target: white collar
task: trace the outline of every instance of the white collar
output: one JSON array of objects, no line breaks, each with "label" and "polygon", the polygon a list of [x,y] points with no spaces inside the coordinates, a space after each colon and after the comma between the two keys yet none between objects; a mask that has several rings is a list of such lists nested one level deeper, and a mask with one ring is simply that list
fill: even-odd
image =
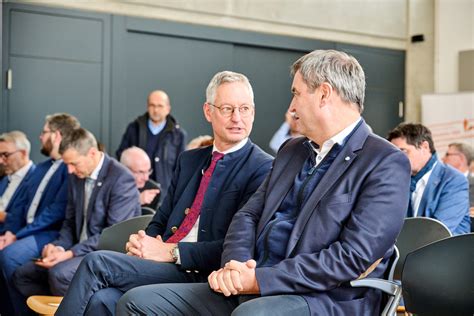
[{"label": "white collar", "polygon": [[8,177],[11,182],[12,178],[17,178],[21,179],[24,178],[27,173],[33,164],[33,163],[30,159],[25,165],[12,174],[8,176]]},{"label": "white collar", "polygon": [[363,118],[359,117],[356,121],[352,123],[340,132],[324,142],[319,148],[317,148],[313,147],[316,153],[319,154],[323,154],[329,152],[333,145],[337,143],[337,144],[342,145],[344,140],[354,129],[360,121]]},{"label": "white collar", "polygon": [[105,156],[102,152],[98,152],[101,154],[101,157],[98,164],[89,177],[90,178],[94,180],[97,180],[99,173],[103,165],[104,160]]},{"label": "white collar", "polygon": [[224,154],[224,155],[229,154],[233,152],[235,152],[244,147],[247,142],[249,139],[250,138],[246,137],[237,144],[230,148],[226,150],[221,152],[216,147],[214,143],[212,152],[218,152]]}]

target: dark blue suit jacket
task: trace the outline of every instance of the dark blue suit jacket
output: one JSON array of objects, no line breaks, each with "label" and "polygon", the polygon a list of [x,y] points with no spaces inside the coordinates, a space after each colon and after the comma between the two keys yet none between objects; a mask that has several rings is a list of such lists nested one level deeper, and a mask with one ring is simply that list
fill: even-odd
[{"label": "dark blue suit jacket", "polygon": [[[33,163],[29,169],[17,188],[11,198],[5,210],[8,213],[6,217],[6,221],[4,223],[0,223],[0,234],[4,234],[8,229],[5,225],[8,218],[12,213],[15,217],[15,210],[17,210],[19,205],[23,202],[21,198],[22,197],[22,193],[26,186],[28,181],[32,175],[36,167]],[[6,175],[0,182],[0,195],[3,195],[8,185],[8,178]]]},{"label": "dark blue suit jacket", "polygon": [[84,196],[84,179],[79,178],[74,175],[69,175],[68,194],[68,201],[66,211],[66,217],[59,234],[59,238],[52,243],[56,245],[61,246],[67,250],[71,250],[75,256],[83,256],[88,253],[97,249],[98,241],[99,236],[103,229],[117,223],[141,214],[141,210],[139,200],[139,193],[136,187],[135,181],[130,171],[114,159],[105,154],[104,162],[94,186],[89,202],[87,214],[88,228],[88,239],[79,243],[83,220]]},{"label": "dark blue suit jacket", "polygon": [[15,233],[18,240],[33,234],[40,245],[46,243],[56,238],[65,216],[65,210],[67,202],[67,168],[65,164],[61,164],[50,179],[42,194],[33,222],[27,225],[26,220],[28,210],[36,192],[43,178],[54,162],[51,158],[38,165],[27,182],[23,191],[11,214],[8,215],[5,224],[5,229]]},{"label": "dark blue suit jacket", "polygon": [[[242,149],[224,156],[222,160],[218,162],[205,195],[200,214],[198,238],[197,242],[179,242],[181,266],[184,269],[200,270],[206,272],[219,268],[223,240],[230,222],[234,214],[249,198],[257,189],[271,168],[272,157],[263,151],[249,140]],[[171,227],[179,227],[185,217],[185,209],[191,207],[200,183],[203,169],[206,169],[209,164],[212,152],[212,146],[186,151],[181,154],[166,198],[146,230],[147,234],[154,237],[160,234],[165,241],[173,234]]]},{"label": "dark blue suit jacket", "polygon": [[[308,199],[297,218],[286,248],[286,259],[271,267],[256,268],[256,276],[262,295],[295,294],[305,297],[313,315],[379,315],[381,293],[376,291],[349,287],[348,282],[355,279],[379,258],[385,258],[370,275],[376,277],[383,277],[396,238],[402,227],[409,195],[410,167],[407,157],[400,151],[385,140],[369,132],[366,124],[362,123],[354,132]],[[284,198],[309,155],[309,150],[302,144],[307,140],[303,137],[290,140],[280,150],[274,162],[273,170],[262,185],[243,208],[236,213],[226,236],[222,258],[222,265],[231,260],[245,261],[254,257],[256,241]]]}]

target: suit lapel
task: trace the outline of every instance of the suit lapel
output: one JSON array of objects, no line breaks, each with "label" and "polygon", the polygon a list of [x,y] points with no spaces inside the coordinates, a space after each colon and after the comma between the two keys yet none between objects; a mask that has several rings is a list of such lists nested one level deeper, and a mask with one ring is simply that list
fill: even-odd
[{"label": "suit lapel", "polygon": [[85,181],[86,180],[77,178],[77,199],[76,203],[77,207],[75,214],[76,232],[76,236],[77,240],[79,240],[81,231],[84,213],[84,191]]},{"label": "suit lapel", "polygon": [[418,209],[417,216],[425,216],[429,217],[432,215],[425,212],[429,212],[427,207],[428,206],[428,202],[432,201],[432,196],[440,182],[444,172],[444,170],[441,165],[441,161],[438,161],[435,166],[429,178],[421,199]]},{"label": "suit lapel", "polygon": [[[87,213],[87,221],[88,219],[88,222],[92,215],[92,211],[94,210],[95,202],[97,198],[99,192],[102,187],[108,172],[110,162],[110,158],[104,153],[104,161],[102,166],[100,170],[96,181],[95,182],[89,199]],[[105,211],[108,212],[107,208]]]},{"label": "suit lapel", "polygon": [[309,219],[318,206],[320,201],[347,170],[355,160],[357,156],[356,150],[357,151],[361,149],[368,135],[368,130],[364,121],[362,123],[350,138],[335,159],[304,205],[296,221],[288,242],[286,254],[287,258],[292,253]]},{"label": "suit lapel", "polygon": [[302,143],[300,146],[301,150],[294,150],[294,154],[290,157],[284,166],[278,167],[280,171],[275,180],[271,182],[271,185],[268,189],[267,194],[271,193],[271,196],[276,197],[276,200],[265,204],[271,208],[270,211],[264,210],[257,229],[257,238],[262,232],[267,223],[272,217],[280,205],[287,194],[294,184],[295,178],[300,171],[305,161],[309,156],[309,150]]}]

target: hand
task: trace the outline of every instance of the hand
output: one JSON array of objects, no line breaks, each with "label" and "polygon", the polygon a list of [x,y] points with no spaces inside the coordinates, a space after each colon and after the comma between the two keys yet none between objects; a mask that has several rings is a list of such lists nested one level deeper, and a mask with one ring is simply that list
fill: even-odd
[{"label": "hand", "polygon": [[4,235],[2,236],[0,236],[0,250],[4,250],[3,249],[16,241],[16,235],[10,232],[11,231],[6,231]]},{"label": "hand", "polygon": [[1,211],[0,214],[0,223],[1,223],[5,222],[7,214],[5,211]]},{"label": "hand", "polygon": [[66,251],[61,248],[57,247],[59,251],[52,252],[49,256],[45,257],[41,260],[35,262],[36,265],[49,269],[50,268],[61,262],[65,261],[74,257],[74,255],[71,250]]},{"label": "hand", "polygon": [[255,260],[249,260],[244,263],[233,260],[225,264],[224,268],[213,272],[208,278],[209,285],[214,291],[222,293],[226,296],[241,294],[259,294],[260,292],[255,273],[256,265]]},{"label": "hand", "polygon": [[127,254],[127,255],[134,256],[142,258],[141,245],[140,241],[141,237],[138,233],[136,234],[131,234],[129,238],[129,240],[126,244],[125,247]]},{"label": "hand", "polygon": [[470,216],[470,217],[474,217],[474,206],[472,208],[471,206],[469,210]]},{"label": "hand", "polygon": [[148,189],[150,190],[145,190],[140,193],[140,204],[142,205],[146,204],[150,204],[154,199],[156,196],[156,195],[160,193],[160,190],[158,189]]},{"label": "hand", "polygon": [[42,258],[45,258],[51,255],[56,252],[62,251],[64,250],[60,247],[58,247],[53,244],[48,244],[43,247],[42,254],[41,253]]}]

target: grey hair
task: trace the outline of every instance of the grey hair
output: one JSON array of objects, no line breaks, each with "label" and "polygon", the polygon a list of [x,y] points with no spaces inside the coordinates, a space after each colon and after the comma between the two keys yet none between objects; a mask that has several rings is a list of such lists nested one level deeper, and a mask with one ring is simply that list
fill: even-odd
[{"label": "grey hair", "polygon": [[31,149],[31,145],[27,137],[23,132],[19,131],[13,131],[5,133],[4,133],[0,135],[0,142],[6,142],[13,143],[15,146],[17,150],[23,150],[28,154],[29,154]]},{"label": "grey hair", "polygon": [[473,148],[469,144],[463,143],[452,143],[447,146],[449,147],[453,147],[463,155],[465,156],[467,163],[468,166],[474,159],[474,152]]},{"label": "grey hair", "polygon": [[59,152],[62,156],[63,153],[69,149],[73,149],[77,151],[81,155],[86,155],[92,147],[98,149],[97,141],[93,134],[87,130],[83,128],[77,128],[64,135],[59,148]]},{"label": "grey hair", "polygon": [[132,155],[135,154],[141,155],[143,159],[148,160],[151,164],[148,154],[142,149],[138,147],[134,146],[133,146],[129,148],[128,148],[122,152],[120,159],[120,162],[127,167],[130,167],[132,159],[133,159]]},{"label": "grey hair", "polygon": [[52,132],[59,131],[62,136],[71,131],[80,127],[80,123],[78,119],[74,116],[70,114],[66,113],[56,113],[54,114],[48,115],[45,117],[45,121],[48,125]]},{"label": "grey hair", "polygon": [[206,102],[209,103],[214,104],[215,101],[217,88],[221,85],[225,83],[241,82],[246,86],[248,90],[252,100],[252,106],[254,102],[254,95],[252,87],[247,77],[243,74],[230,71],[223,71],[215,74],[209,83],[206,90]]},{"label": "grey hair", "polygon": [[358,61],[352,56],[340,51],[332,50],[316,50],[301,57],[292,65],[291,70],[293,76],[299,71],[302,76],[303,80],[309,88],[313,91],[320,86],[324,82],[328,83],[336,90],[343,101],[352,103],[357,105],[361,114],[364,108],[365,88],[366,84],[364,71]]}]

